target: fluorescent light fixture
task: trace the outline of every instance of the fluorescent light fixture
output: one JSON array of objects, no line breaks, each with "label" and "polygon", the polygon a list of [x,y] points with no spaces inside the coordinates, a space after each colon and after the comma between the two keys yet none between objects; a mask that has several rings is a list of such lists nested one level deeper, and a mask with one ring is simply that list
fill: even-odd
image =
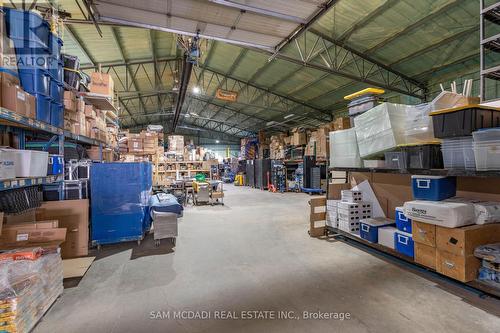
[{"label": "fluorescent light fixture", "polygon": [[270,121],[266,123],[266,126],[270,126],[276,123],[275,121]]},{"label": "fluorescent light fixture", "polygon": [[284,115],[284,119],[288,119],[296,115],[294,114],[290,114],[285,116]]},{"label": "fluorescent light fixture", "polygon": [[215,141],[217,144],[221,142],[218,140]]},{"label": "fluorescent light fixture", "polygon": [[194,94],[198,94],[202,91],[201,90],[198,86],[194,86],[192,90]]}]

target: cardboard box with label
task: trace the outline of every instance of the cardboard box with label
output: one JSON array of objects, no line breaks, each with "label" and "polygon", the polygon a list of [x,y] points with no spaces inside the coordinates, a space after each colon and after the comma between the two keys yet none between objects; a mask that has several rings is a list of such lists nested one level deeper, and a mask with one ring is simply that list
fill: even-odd
[{"label": "cardboard box with label", "polygon": [[112,97],[114,89],[114,83],[112,77],[108,74],[95,72],[91,74],[91,83],[89,87],[91,93],[99,94],[108,96]]},{"label": "cardboard box with label", "polygon": [[23,116],[30,116],[34,113],[32,110],[35,106],[32,100],[28,98],[32,95],[30,95],[23,90],[19,85],[19,82],[17,78],[7,73],[0,73],[1,77],[1,99],[0,97],[1,106],[13,112]]},{"label": "cardboard box with label", "polygon": [[0,249],[5,250],[23,247],[33,247],[37,246],[46,247],[52,247],[66,241],[66,228],[59,228],[58,221],[56,220],[48,220],[50,221],[30,222],[22,222],[7,224],[3,227],[3,231],[0,237]]},{"label": "cardboard box with label", "polygon": [[66,240],[61,246],[61,254],[63,259],[84,256],[88,256],[89,230],[89,201],[85,199],[83,200],[76,200],[54,201],[43,202],[40,208],[37,209],[36,216],[38,220],[47,220],[51,219],[59,221],[59,228],[67,228]]}]

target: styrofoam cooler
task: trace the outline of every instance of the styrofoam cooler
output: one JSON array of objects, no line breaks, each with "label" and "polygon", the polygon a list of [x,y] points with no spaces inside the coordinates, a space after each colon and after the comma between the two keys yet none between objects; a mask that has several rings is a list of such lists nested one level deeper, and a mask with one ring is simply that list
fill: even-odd
[{"label": "styrofoam cooler", "polygon": [[456,178],[454,177],[437,176],[419,175],[412,175],[412,187],[413,195],[416,200],[422,200],[439,201],[447,199],[456,196]]},{"label": "styrofoam cooler", "polygon": [[396,217],[395,221],[396,223],[397,229],[408,233],[412,233],[412,222],[404,213],[404,207],[397,207],[395,217]]},{"label": "styrofoam cooler", "polygon": [[358,146],[355,129],[351,127],[351,129],[336,131],[329,133],[330,141],[330,167],[362,167],[362,162],[359,153]]},{"label": "styrofoam cooler", "polygon": [[16,177],[42,177],[47,176],[48,160],[48,152],[29,150],[13,150],[15,154],[15,161]]},{"label": "styrofoam cooler", "polygon": [[390,226],[385,226],[387,227],[382,227],[378,228],[378,244],[381,245],[385,246],[392,249],[395,249],[395,234],[397,231],[396,227]]},{"label": "styrofoam cooler", "polygon": [[412,258],[414,257],[414,240],[413,242],[412,234],[408,233],[399,230],[395,232],[394,237],[395,249],[397,252]]},{"label": "styrofoam cooler", "polygon": [[15,152],[9,149],[0,149],[0,180],[11,179],[15,178],[16,176],[16,171],[15,166],[16,156]]},{"label": "styrofoam cooler", "polygon": [[378,229],[381,227],[391,226],[394,225],[394,221],[386,218],[370,218],[368,219],[364,219],[360,221],[360,234],[361,238],[373,243],[378,243]]}]

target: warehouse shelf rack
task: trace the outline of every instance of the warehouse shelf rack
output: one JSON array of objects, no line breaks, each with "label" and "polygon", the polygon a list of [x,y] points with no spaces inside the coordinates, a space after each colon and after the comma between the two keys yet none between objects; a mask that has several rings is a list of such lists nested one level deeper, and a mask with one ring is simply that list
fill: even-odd
[{"label": "warehouse shelf rack", "polygon": [[338,167],[329,168],[330,171],[357,172],[364,173],[362,172],[377,173],[407,174],[412,175],[425,175],[446,176],[469,177],[480,177],[484,178],[491,177],[500,177],[500,171],[486,171],[464,170],[431,169],[414,169],[404,170],[396,169],[374,168],[356,168]]},{"label": "warehouse shelf rack", "polygon": [[483,297],[486,295],[492,296],[496,298],[500,298],[500,290],[489,286],[482,282],[477,280],[465,283],[457,281],[443,275],[428,267],[419,264],[413,260],[413,258],[403,255],[390,248],[377,244],[369,242],[356,235],[351,234],[333,227],[326,226],[327,233],[330,235],[347,243],[364,249],[376,255],[381,255],[395,262],[411,269],[416,270],[450,284],[467,290],[476,293],[479,297]]},{"label": "warehouse shelf rack", "polygon": [[63,181],[64,176],[60,175],[53,175],[51,176],[41,177],[23,178],[19,178],[7,180],[0,180],[0,191],[3,191],[32,186],[41,185],[51,184],[56,183]]},{"label": "warehouse shelf rack", "polygon": [[494,67],[487,67],[486,58],[487,51],[498,56],[500,53],[500,33],[493,36],[486,37],[487,24],[500,25],[500,1],[493,4],[485,8],[485,0],[480,0],[480,76],[480,93],[481,101],[484,102],[490,100],[486,96],[486,85],[487,79],[494,80],[500,80],[500,67],[497,60]]}]

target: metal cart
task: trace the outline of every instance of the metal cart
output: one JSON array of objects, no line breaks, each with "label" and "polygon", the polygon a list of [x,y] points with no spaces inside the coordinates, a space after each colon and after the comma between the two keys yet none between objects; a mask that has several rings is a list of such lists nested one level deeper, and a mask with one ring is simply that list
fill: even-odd
[{"label": "metal cart", "polygon": [[224,192],[223,188],[224,184],[222,181],[211,181],[210,184],[210,196],[211,202],[210,200],[211,205],[219,204],[224,205],[223,198],[224,200]]},{"label": "metal cart", "polygon": [[211,187],[210,183],[203,181],[204,182],[197,181],[193,181],[192,186],[193,184],[194,196],[194,204],[197,205],[202,204],[206,204],[210,203],[210,193]]}]

